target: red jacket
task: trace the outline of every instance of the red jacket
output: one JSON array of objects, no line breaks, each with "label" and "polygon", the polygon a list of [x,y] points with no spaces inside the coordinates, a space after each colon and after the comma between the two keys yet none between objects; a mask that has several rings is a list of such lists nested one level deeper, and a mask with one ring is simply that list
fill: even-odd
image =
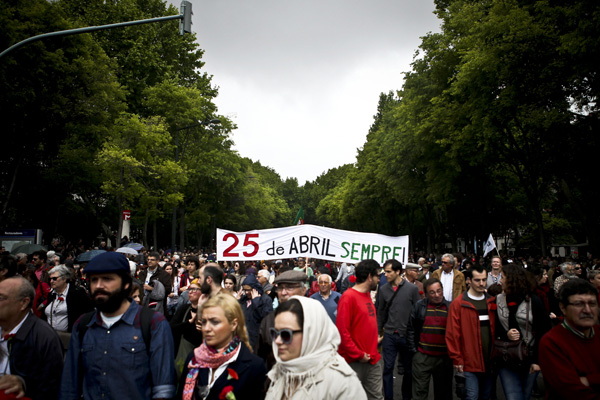
[{"label": "red jacket", "polygon": [[[453,301],[450,306],[446,331],[446,342],[449,356],[452,360],[454,365],[463,365],[463,370],[470,372],[486,372],[485,365],[482,349],[479,315],[472,303],[462,298],[467,295],[465,292]],[[490,323],[491,336],[489,341],[493,341],[495,330],[495,312],[496,308],[495,297],[487,297],[488,312]]]}]

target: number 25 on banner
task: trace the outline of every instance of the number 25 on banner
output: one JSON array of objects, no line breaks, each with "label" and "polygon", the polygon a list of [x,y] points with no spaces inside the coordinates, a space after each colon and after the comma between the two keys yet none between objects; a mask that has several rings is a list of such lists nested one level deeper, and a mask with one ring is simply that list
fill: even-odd
[{"label": "number 25 on banner", "polygon": [[[223,236],[223,241],[228,243],[229,239],[234,240],[232,244],[224,250],[223,256],[228,257],[234,257],[239,256],[239,252],[233,252],[239,244],[240,238],[236,235],[232,233],[229,233]],[[243,246],[252,246],[253,250],[249,252],[244,250],[243,255],[246,257],[251,257],[257,254],[259,250],[259,246],[257,242],[251,239],[260,237],[258,233],[249,234],[244,234],[244,239]]]}]

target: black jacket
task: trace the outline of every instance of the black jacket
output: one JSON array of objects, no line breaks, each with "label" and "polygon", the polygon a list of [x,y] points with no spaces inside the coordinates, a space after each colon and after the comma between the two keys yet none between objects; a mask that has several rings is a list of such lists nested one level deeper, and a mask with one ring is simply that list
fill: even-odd
[{"label": "black jacket", "polygon": [[29,397],[33,400],[54,400],[58,398],[58,394],[63,366],[63,350],[62,343],[57,333],[47,323],[30,313],[14,337],[9,340],[9,358],[11,374],[19,376],[24,379],[26,386],[25,396]]},{"label": "black jacket", "polygon": [[[417,345],[419,342],[422,329],[424,321],[426,314],[426,310],[429,303],[429,300],[426,298],[420,300],[414,304],[410,317],[409,322],[407,329],[407,338],[409,349],[413,352],[417,352]],[[450,302],[444,299],[442,303],[446,305],[448,311],[450,307]]]},{"label": "black jacket", "polygon": [[[157,271],[152,275],[151,280],[158,280],[162,283],[165,288],[165,298],[172,290],[172,281],[171,276],[163,269],[157,266]],[[141,281],[142,285],[144,284],[148,273],[148,269],[147,269],[140,272],[138,276],[139,280]]]},{"label": "black jacket", "polygon": [[[68,324],[68,332],[71,332],[74,323],[83,314],[93,310],[94,306],[93,302],[86,291],[82,288],[78,287],[71,283],[66,297]],[[48,297],[47,308],[56,298],[56,292],[51,292]],[[47,318],[45,312],[42,312],[42,319],[46,320]]]},{"label": "black jacket", "polygon": [[[240,351],[236,360],[227,366],[228,369],[232,369],[238,375],[238,379],[228,379],[228,370],[224,371],[222,375],[216,380],[208,395],[207,400],[218,400],[223,389],[227,386],[232,386],[234,395],[240,400],[260,400],[264,399],[265,395],[266,367],[262,359],[251,353],[249,349],[241,342]],[[190,353],[184,365],[184,369],[179,384],[176,398],[180,399],[182,395],[187,374],[189,370],[188,365],[194,353]],[[203,368],[199,370],[196,386],[208,385],[208,370]]]},{"label": "black jacket", "polygon": [[202,343],[202,333],[196,329],[196,325],[189,322],[193,310],[191,304],[183,304],[177,308],[173,316],[170,321],[170,325],[174,342],[175,351],[177,354],[182,337],[191,343],[196,347]]}]

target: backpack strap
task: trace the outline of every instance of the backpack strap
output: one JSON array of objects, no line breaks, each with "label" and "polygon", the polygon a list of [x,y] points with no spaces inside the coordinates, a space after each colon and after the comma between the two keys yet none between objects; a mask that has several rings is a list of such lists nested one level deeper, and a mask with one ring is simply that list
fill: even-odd
[{"label": "backpack strap", "polygon": [[140,327],[148,356],[150,357],[151,332],[152,319],[155,311],[146,307],[141,307],[139,314]]}]

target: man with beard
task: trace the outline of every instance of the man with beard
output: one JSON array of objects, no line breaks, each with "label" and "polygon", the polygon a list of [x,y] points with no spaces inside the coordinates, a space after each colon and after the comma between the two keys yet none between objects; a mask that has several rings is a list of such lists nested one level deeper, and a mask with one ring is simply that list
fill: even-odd
[{"label": "man with beard", "polygon": [[[90,291],[97,310],[83,316],[75,323],[63,373],[60,396],[61,400],[78,400],[82,397],[87,400],[124,398],[125,399],[169,399],[175,395],[175,377],[173,341],[169,325],[162,314],[142,309],[138,304],[129,298],[132,282],[128,263],[124,255],[114,252],[107,252],[97,256],[90,261],[85,270],[90,282]],[[151,312],[151,320],[147,321],[145,314]],[[145,331],[150,333],[146,339]]]},{"label": "man with beard", "polygon": [[378,335],[378,324],[375,307],[371,297],[371,291],[378,289],[380,265],[374,259],[367,259],[358,263],[355,269],[356,284],[344,292],[339,302],[336,323],[341,337],[341,341],[338,352],[356,373],[364,388],[369,400],[374,399],[383,399],[382,390],[382,369],[381,356],[377,348],[379,343],[383,338]]},{"label": "man with beard", "polygon": [[598,321],[598,291],[591,283],[579,278],[574,278],[564,283],[560,292],[560,308],[564,315],[563,323],[556,326],[541,338],[539,349],[539,362],[547,388],[547,399],[600,399],[600,328]]},{"label": "man with beard", "polygon": [[203,295],[209,296],[213,296],[220,292],[222,288],[221,284],[223,280],[224,275],[222,270],[217,264],[213,263],[208,263],[200,269],[199,274],[199,280],[201,283],[201,291]]}]

